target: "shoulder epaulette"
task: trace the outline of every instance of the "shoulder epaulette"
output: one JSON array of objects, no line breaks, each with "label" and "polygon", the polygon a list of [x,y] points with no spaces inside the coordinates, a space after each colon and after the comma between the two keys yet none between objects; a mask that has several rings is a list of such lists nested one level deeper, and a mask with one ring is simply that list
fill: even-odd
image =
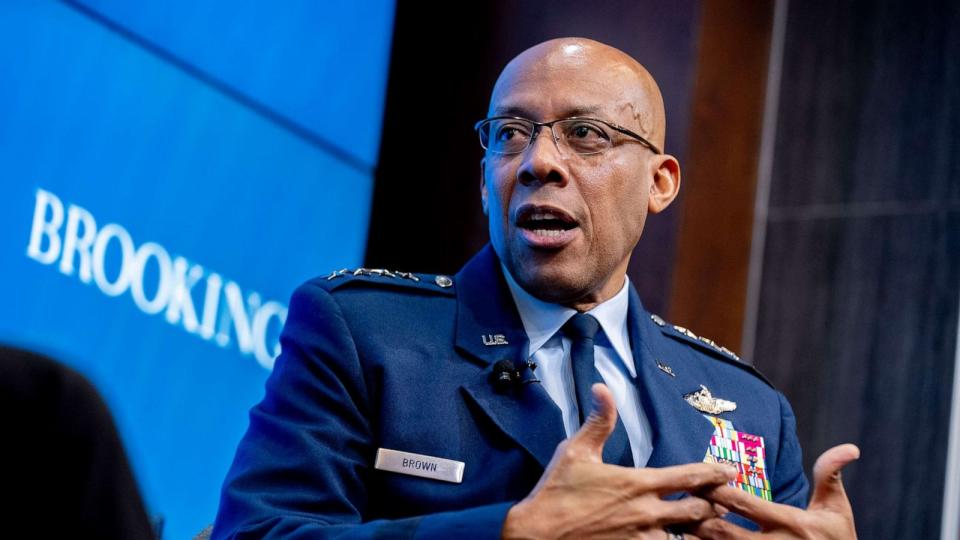
[{"label": "shoulder epaulette", "polygon": [[329,290],[335,289],[350,283],[406,287],[444,293],[453,294],[454,284],[453,278],[447,275],[417,274],[409,272],[362,268],[350,269],[344,268],[330,273],[317,279],[316,282]]},{"label": "shoulder epaulette", "polygon": [[650,314],[651,319],[661,330],[664,334],[679,340],[696,346],[700,349],[715,353],[713,356],[751,372],[769,385],[773,386],[767,378],[755,368],[751,365],[741,361],[739,356],[729,349],[720,345],[708,338],[697,335],[688,329],[682,326],[670,324],[656,314]]}]

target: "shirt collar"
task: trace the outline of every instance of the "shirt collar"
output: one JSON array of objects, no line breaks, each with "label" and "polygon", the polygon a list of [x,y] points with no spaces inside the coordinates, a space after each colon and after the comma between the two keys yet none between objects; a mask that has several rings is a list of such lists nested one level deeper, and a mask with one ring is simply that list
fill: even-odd
[{"label": "shirt collar", "polygon": [[[576,313],[574,309],[560,305],[546,302],[533,296],[516,283],[508,271],[501,265],[504,276],[516,305],[529,341],[528,357],[533,355],[538,350]],[[635,368],[632,361],[633,357],[629,344],[629,335],[627,325],[627,319],[629,299],[629,278],[625,277],[624,284],[617,294],[587,312],[596,318],[613,348],[631,375],[635,377]]]}]

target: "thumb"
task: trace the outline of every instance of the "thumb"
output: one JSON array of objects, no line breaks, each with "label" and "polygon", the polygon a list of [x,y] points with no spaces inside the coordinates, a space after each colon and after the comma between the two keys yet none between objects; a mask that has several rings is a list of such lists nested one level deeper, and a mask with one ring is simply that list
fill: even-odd
[{"label": "thumb", "polygon": [[602,461],[602,450],[605,442],[615,428],[617,419],[616,407],[610,390],[603,383],[596,383],[591,388],[593,401],[591,412],[581,427],[571,438],[569,444],[574,446],[578,450],[583,450],[589,453],[591,457],[595,457],[598,461]]},{"label": "thumb", "polygon": [[813,495],[809,505],[809,509],[818,509],[822,508],[837,511],[844,511],[851,512],[849,502],[846,496],[841,477],[841,469],[851,462],[860,458],[860,451],[858,447],[852,444],[844,444],[828,449],[818,458],[813,468],[814,486]]}]

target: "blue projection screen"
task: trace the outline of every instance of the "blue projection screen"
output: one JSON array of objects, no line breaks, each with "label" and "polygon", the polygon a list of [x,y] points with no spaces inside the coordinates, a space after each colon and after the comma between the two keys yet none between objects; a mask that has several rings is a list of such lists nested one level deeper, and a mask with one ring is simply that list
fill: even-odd
[{"label": "blue projection screen", "polygon": [[392,1],[250,3],[169,1],[148,7],[120,1],[68,2],[9,0],[0,4],[0,255],[7,309],[0,311],[0,341],[47,353],[87,374],[104,395],[115,416],[151,514],[164,520],[164,538],[189,538],[214,519],[222,480],[247,421],[247,410],[259,400],[275,355],[290,293],[302,281],[332,269],[361,263],[365,247],[384,96],[394,7]]}]

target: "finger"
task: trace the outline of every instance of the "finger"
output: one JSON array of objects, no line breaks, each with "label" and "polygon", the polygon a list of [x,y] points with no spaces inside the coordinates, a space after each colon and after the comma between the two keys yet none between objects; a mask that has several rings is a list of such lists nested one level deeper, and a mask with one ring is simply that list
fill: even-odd
[{"label": "finger", "polygon": [[691,496],[675,500],[666,500],[642,498],[636,499],[637,517],[637,523],[641,525],[664,527],[672,525],[698,522],[708,519],[718,517],[711,503],[699,497]]},{"label": "finger", "polygon": [[613,396],[604,384],[598,383],[592,386],[593,407],[590,414],[581,427],[570,439],[568,449],[573,451],[586,450],[595,458],[602,460],[602,450],[605,442],[615,428],[617,419],[617,413]]},{"label": "finger", "polygon": [[798,520],[802,511],[793,507],[768,501],[740,489],[729,486],[720,486],[700,493],[699,496],[711,501],[722,505],[731,511],[735,512],[755,522],[763,528],[773,528],[784,527],[793,529],[792,525]]},{"label": "finger", "polygon": [[690,492],[721,485],[735,479],[737,473],[735,469],[725,465],[706,463],[696,463],[660,468],[650,468],[634,469],[629,472],[636,476],[636,481],[640,491],[649,492],[655,492],[661,495],[678,492]]},{"label": "finger", "polygon": [[813,468],[814,486],[813,495],[809,504],[809,508],[825,508],[840,511],[848,510],[850,506],[841,480],[841,469],[851,462],[859,458],[860,454],[859,448],[852,444],[844,444],[832,448],[823,453],[817,460]]},{"label": "finger", "polygon": [[714,510],[717,514],[719,517],[723,517],[727,515],[729,513],[729,509],[728,509],[722,505],[717,503],[713,503]]},{"label": "finger", "polygon": [[718,518],[714,518],[705,521],[696,525],[691,532],[698,537],[705,540],[759,539],[763,537],[758,533],[753,532]]}]

